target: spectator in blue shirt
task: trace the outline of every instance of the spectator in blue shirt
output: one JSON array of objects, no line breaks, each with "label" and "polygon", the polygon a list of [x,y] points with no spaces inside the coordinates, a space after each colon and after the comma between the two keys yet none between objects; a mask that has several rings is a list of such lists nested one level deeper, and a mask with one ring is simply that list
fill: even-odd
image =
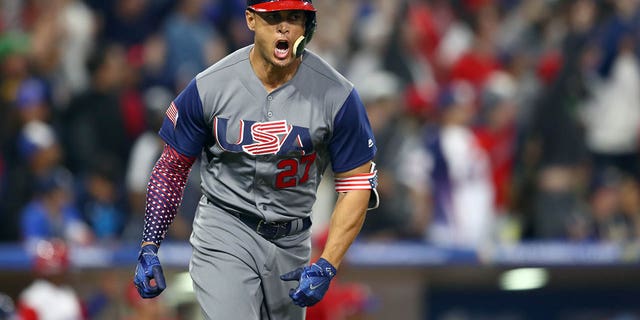
[{"label": "spectator in blue shirt", "polygon": [[46,239],[59,238],[64,239],[71,243],[83,244],[87,244],[91,241],[92,237],[90,230],[82,219],[78,210],[72,204],[72,194],[71,190],[72,180],[71,174],[67,171],[63,169],[56,169],[46,176],[39,179],[36,184],[37,191],[33,198],[25,207],[22,212],[21,219],[21,232],[23,239],[27,245],[37,243],[38,240]]}]

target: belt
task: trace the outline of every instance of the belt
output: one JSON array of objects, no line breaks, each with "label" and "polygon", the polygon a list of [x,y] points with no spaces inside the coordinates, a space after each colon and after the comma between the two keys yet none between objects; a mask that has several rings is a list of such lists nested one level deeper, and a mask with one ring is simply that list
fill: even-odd
[{"label": "belt", "polygon": [[[267,240],[275,240],[290,235],[297,234],[310,228],[312,224],[310,217],[296,219],[288,221],[279,221],[269,222],[254,215],[243,214],[232,212],[230,213],[237,218],[250,228]],[[213,202],[207,196],[207,201],[209,204],[213,204]]]}]

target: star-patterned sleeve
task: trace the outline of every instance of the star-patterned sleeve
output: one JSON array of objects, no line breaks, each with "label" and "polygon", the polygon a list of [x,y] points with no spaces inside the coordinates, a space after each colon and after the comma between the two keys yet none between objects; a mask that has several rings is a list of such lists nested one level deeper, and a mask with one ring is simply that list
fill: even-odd
[{"label": "star-patterned sleeve", "polygon": [[170,146],[165,145],[165,149],[153,168],[147,188],[146,207],[145,213],[143,235],[143,242],[151,242],[159,246],[164,238],[169,227],[177,214],[177,210],[181,202],[187,179],[192,166],[196,158],[184,156]]}]

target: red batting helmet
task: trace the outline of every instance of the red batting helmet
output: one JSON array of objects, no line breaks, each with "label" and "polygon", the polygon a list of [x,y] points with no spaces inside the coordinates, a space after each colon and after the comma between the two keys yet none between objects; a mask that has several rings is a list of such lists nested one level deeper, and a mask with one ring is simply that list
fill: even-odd
[{"label": "red batting helmet", "polygon": [[315,30],[317,25],[316,14],[316,10],[312,3],[312,0],[247,0],[247,9],[259,12],[268,12],[290,10],[300,10],[305,11],[307,18],[305,26],[305,31],[304,38],[295,49],[296,55],[300,56],[304,50],[303,50],[306,45],[311,39]]},{"label": "red batting helmet", "polygon": [[297,10],[310,11],[315,12],[316,10],[313,5],[311,0],[247,0],[247,7],[255,11],[260,12],[282,11],[285,10]]}]

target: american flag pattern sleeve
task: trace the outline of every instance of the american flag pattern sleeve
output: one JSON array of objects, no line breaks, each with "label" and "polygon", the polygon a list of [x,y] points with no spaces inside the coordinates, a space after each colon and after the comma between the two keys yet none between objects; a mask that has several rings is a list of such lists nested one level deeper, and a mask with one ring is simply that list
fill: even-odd
[{"label": "american flag pattern sleeve", "polygon": [[170,106],[169,107],[166,112],[166,115],[168,118],[172,123],[174,127],[175,128],[177,124],[178,117],[179,115],[178,110],[174,102],[171,102]]},{"label": "american flag pattern sleeve", "polygon": [[182,155],[170,146],[165,145],[164,151],[155,165],[150,176],[147,188],[147,192],[143,234],[143,242],[151,242],[159,246],[164,238],[169,227],[177,214],[177,210],[181,202],[187,179],[192,166],[196,158]]},{"label": "american flag pattern sleeve", "polygon": [[368,208],[369,210],[377,208],[379,205],[379,197],[376,189],[378,184],[376,165],[373,161],[369,173],[357,174],[349,177],[339,178],[335,178],[335,189],[337,193],[347,192],[353,190],[372,190]]}]

